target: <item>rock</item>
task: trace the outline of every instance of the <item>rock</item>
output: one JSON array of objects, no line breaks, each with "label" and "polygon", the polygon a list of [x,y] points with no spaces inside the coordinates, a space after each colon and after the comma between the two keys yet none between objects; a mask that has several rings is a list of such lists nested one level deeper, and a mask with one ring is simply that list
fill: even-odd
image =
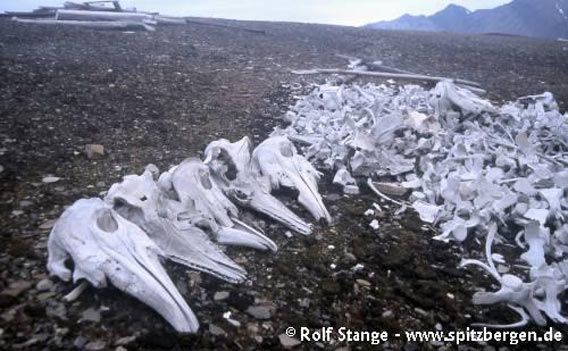
[{"label": "rock", "polygon": [[44,222],[39,226],[39,229],[43,230],[47,230],[51,229],[54,225],[55,224],[55,220],[48,220]]},{"label": "rock", "polygon": [[368,281],[361,279],[356,279],[356,281],[359,285],[367,287],[370,287],[371,285],[372,284]]},{"label": "rock", "polygon": [[336,294],[340,292],[340,287],[338,283],[335,280],[331,279],[327,279],[322,281],[321,287],[323,291],[328,293],[331,294]]},{"label": "rock", "polygon": [[230,294],[228,291],[219,291],[214,294],[213,299],[215,301],[220,301],[224,300],[228,298]]},{"label": "rock", "polygon": [[394,314],[391,310],[387,310],[383,312],[381,316],[382,316],[382,318],[388,319],[393,317],[394,315]]},{"label": "rock", "polygon": [[21,215],[24,214],[24,211],[20,210],[14,210],[11,212],[12,216],[16,217]]},{"label": "rock", "polygon": [[26,200],[24,200],[19,202],[19,207],[21,208],[25,208],[30,206],[33,205],[33,202]]},{"label": "rock", "polygon": [[87,321],[96,323],[100,322],[101,318],[101,314],[100,311],[92,307],[90,307],[82,312],[81,316],[80,321]]},{"label": "rock", "polygon": [[117,346],[119,347],[116,347],[114,351],[128,351],[125,347],[121,346]]},{"label": "rock", "polygon": [[50,291],[53,286],[54,285],[52,281],[48,278],[45,278],[41,280],[36,284],[36,288],[39,292]]},{"label": "rock", "polygon": [[59,177],[51,176],[47,176],[42,179],[42,182],[47,184],[52,183],[58,182],[61,178]]},{"label": "rock", "polygon": [[271,318],[271,314],[269,309],[263,306],[251,306],[247,308],[246,313],[247,313],[257,319],[264,320],[269,319]]},{"label": "rock", "polygon": [[132,335],[132,336],[123,337],[118,339],[114,344],[116,346],[120,346],[127,345],[135,341],[136,340],[136,336]]},{"label": "rock", "polygon": [[47,315],[52,317],[56,317],[63,320],[67,320],[67,315],[66,317],[67,310],[64,304],[56,301],[50,301],[46,309],[46,313]]},{"label": "rock", "polygon": [[74,340],[73,345],[78,349],[82,349],[88,341],[85,337],[81,336],[79,336]]},{"label": "rock", "polygon": [[301,341],[298,340],[287,335],[283,333],[279,335],[279,340],[281,345],[285,348],[291,348],[297,346],[301,344]]},{"label": "rock", "polygon": [[214,324],[209,324],[209,331],[212,335],[217,336],[225,336],[227,335],[225,331],[221,328]]},{"label": "rock", "polygon": [[84,350],[89,351],[97,351],[104,350],[106,346],[106,344],[105,342],[101,340],[96,340],[98,341],[89,342],[89,343],[85,345]]},{"label": "rock", "polygon": [[9,285],[9,287],[3,290],[0,294],[1,295],[9,296],[14,298],[19,296],[24,292],[28,290],[33,286],[32,282],[21,280],[22,281],[17,281]]},{"label": "rock", "polygon": [[86,144],[85,147],[84,151],[87,158],[91,160],[99,159],[103,158],[105,154],[104,151],[104,146],[99,144]]}]

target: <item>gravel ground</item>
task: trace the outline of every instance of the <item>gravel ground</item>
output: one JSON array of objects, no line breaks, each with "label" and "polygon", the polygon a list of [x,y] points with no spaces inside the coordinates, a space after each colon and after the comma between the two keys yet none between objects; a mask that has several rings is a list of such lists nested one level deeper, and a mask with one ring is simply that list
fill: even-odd
[{"label": "gravel ground", "polygon": [[[231,248],[226,252],[249,271],[250,281],[241,285],[231,285],[168,263],[167,269],[203,325],[197,336],[178,335],[151,309],[115,289],[88,289],[75,303],[64,303],[61,298],[74,286],[46,277],[46,243],[50,228],[67,205],[80,198],[98,196],[125,174],[140,173],[147,163],[154,163],[163,170],[187,157],[200,155],[205,145],[216,138],[236,139],[248,134],[256,143],[265,138],[296,96],[308,91],[310,83],[324,81],[322,76],[299,77],[287,73],[292,69],[345,66],[345,62],[333,55],[339,53],[381,60],[385,64],[420,73],[451,76],[480,81],[494,102],[549,90],[555,94],[563,110],[568,102],[568,42],[540,41],[517,37],[371,31],[346,27],[303,24],[219,21],[206,22],[237,27],[228,28],[198,24],[160,28],[154,33],[129,33],[23,25],[0,19],[0,236],[0,349],[142,349],[234,349],[279,348],[284,346],[279,337],[289,326],[319,328],[326,326],[399,332],[406,330],[464,329],[473,322],[512,322],[516,317],[503,308],[484,309],[471,305],[471,294],[479,287],[492,288],[491,282],[477,271],[456,269],[462,251],[480,252],[479,244],[473,241],[459,247],[431,241],[432,232],[412,214],[394,215],[395,210],[365,191],[360,197],[342,196],[326,176],[322,183],[323,196],[337,224],[333,227],[319,226],[310,238],[285,237],[286,229],[264,218],[254,219],[279,244],[279,253],[271,254]],[[369,343],[304,343],[298,349],[369,349]],[[386,210],[378,216],[381,228],[373,231],[364,213],[376,201]],[[415,345],[396,338],[383,348],[444,349],[442,344]],[[85,144],[103,144],[106,156],[95,161],[83,154]],[[309,218],[290,197],[287,203],[305,218]],[[45,176],[61,177],[56,183],[42,183]],[[222,316],[228,311],[237,323],[232,324]],[[470,344],[476,350],[486,345]],[[555,326],[566,334],[566,327]]]}]

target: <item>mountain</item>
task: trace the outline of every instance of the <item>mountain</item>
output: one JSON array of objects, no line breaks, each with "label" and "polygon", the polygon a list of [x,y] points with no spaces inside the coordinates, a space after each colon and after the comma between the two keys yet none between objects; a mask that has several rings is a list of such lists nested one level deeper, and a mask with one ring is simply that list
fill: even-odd
[{"label": "mountain", "polygon": [[473,12],[461,6],[451,4],[444,9],[430,16],[414,16],[406,14],[392,21],[383,21],[369,24],[365,26],[374,29],[401,30],[426,31],[443,31],[467,33],[499,33],[544,38],[563,38],[568,39],[568,0],[515,0],[510,3],[491,9],[478,10]]}]

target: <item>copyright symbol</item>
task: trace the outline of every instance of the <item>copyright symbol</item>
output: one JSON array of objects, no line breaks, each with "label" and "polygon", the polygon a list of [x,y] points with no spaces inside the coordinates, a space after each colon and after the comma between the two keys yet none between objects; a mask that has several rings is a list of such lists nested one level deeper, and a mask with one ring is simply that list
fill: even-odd
[{"label": "copyright symbol", "polygon": [[293,327],[288,327],[285,332],[286,335],[290,337],[291,337],[295,336],[296,332],[296,329]]}]

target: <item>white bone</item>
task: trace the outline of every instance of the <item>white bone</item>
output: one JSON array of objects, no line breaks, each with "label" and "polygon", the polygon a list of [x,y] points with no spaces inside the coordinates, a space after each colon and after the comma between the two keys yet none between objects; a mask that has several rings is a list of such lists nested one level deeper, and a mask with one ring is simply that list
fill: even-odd
[{"label": "white bone", "polygon": [[205,163],[209,166],[217,184],[229,198],[241,206],[251,208],[268,216],[278,221],[301,234],[307,235],[311,233],[311,226],[305,222],[291,211],[282,203],[270,194],[270,186],[258,179],[258,175],[253,174],[251,170],[251,142],[247,136],[238,141],[233,143],[225,139],[221,139],[210,143],[205,150]]},{"label": "white bone", "polygon": [[188,212],[198,214],[204,218],[209,218],[207,225],[215,235],[218,242],[227,244],[247,246],[259,249],[276,251],[277,247],[275,243],[258,230],[246,225],[239,221],[235,221],[238,217],[238,209],[226,196],[211,177],[209,169],[200,159],[191,158],[186,160],[176,167],[162,175],[159,181],[160,187],[174,193],[176,197],[183,205]]},{"label": "white bone", "polygon": [[277,189],[281,186],[298,190],[299,193],[298,200],[318,221],[323,218],[329,223],[331,223],[331,217],[326,208],[318,191],[317,182],[320,177],[320,173],[302,156],[297,153],[296,149],[290,140],[283,136],[272,136],[264,141],[256,147],[252,154],[252,167],[254,172],[268,178],[271,189]]},{"label": "white bone", "polygon": [[122,182],[114,184],[109,190],[104,200],[122,216],[142,228],[149,236],[162,250],[168,258],[187,267],[208,273],[230,282],[240,282],[244,280],[246,275],[246,271],[234,262],[212,243],[206,233],[189,223],[178,220],[183,210],[183,204],[167,198],[162,194],[153,178],[154,167],[148,166],[145,172],[141,175],[128,175],[124,177]]},{"label": "white bone", "polygon": [[[197,319],[161,265],[158,256],[163,254],[150,238],[138,227],[120,216],[99,199],[80,199],[64,212],[51,231],[48,242],[48,271],[65,281],[84,279],[97,288],[105,287],[108,279],[115,287],[135,297],[150,306],[160,314],[179,332],[197,332],[199,325]],[[65,260],[71,257],[75,264],[73,274],[65,265]]]}]

